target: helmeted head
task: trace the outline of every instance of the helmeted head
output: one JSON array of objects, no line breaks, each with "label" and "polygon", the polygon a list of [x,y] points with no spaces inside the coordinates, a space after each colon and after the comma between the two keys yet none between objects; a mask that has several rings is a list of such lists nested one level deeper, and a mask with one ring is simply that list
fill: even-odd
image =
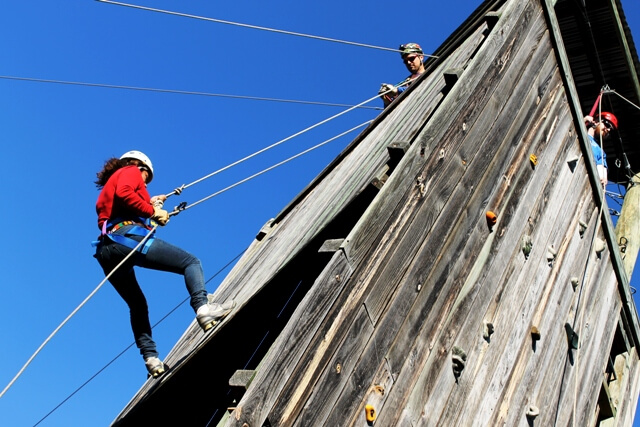
[{"label": "helmeted head", "polygon": [[154,171],[152,163],[148,156],[139,151],[133,150],[125,153],[120,157],[121,160],[126,159],[134,159],[139,161],[145,166],[149,169],[149,176],[147,184],[152,181],[154,175]]},{"label": "helmeted head", "polygon": [[403,60],[405,56],[412,54],[422,55],[424,54],[419,44],[415,43],[409,43],[398,46],[401,53]]},{"label": "helmeted head", "polygon": [[420,46],[416,43],[407,43],[399,47],[404,65],[414,78],[425,71],[424,66],[424,55],[422,50]]},{"label": "helmeted head", "polygon": [[597,115],[594,119],[595,123],[601,122],[610,130],[617,130],[618,126],[618,121],[616,117],[616,116],[609,112],[602,112],[601,114]]}]

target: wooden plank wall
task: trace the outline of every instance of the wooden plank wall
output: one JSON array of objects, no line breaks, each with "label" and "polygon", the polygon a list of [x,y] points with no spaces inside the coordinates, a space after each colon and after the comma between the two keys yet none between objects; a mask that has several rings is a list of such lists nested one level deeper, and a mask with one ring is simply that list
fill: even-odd
[{"label": "wooden plank wall", "polygon": [[[414,139],[428,118],[445,97],[446,84],[443,76],[446,70],[463,70],[486,37],[487,23],[481,22],[472,31],[463,44],[433,66],[433,72],[423,78],[418,90],[411,90],[390,110],[377,126],[367,129],[347,151],[341,162],[331,166],[330,171],[325,171],[324,178],[315,183],[312,192],[305,195],[276,222],[266,224],[267,234],[259,240],[255,240],[221,284],[215,294],[215,301],[224,301],[234,297],[239,306],[225,322],[230,320],[342,211],[378,176],[390,159],[387,147],[396,142]],[[181,366],[189,361],[215,334],[203,337],[200,328],[193,322],[164,361],[172,368],[171,376],[178,375]],[[127,414],[169,380],[167,376],[157,381],[147,381],[115,420],[116,424],[125,420]]]},{"label": "wooden plank wall", "polygon": [[[366,425],[364,405],[376,408],[378,425],[529,425],[526,413],[533,405],[540,410],[535,425],[544,425],[591,424],[621,306],[616,277],[607,249],[596,255],[593,243],[602,236],[599,206],[595,202],[577,131],[539,1],[510,1],[501,12],[501,19],[462,73],[461,79],[441,101],[436,99],[437,81],[415,87],[410,96],[427,96],[429,103],[407,102],[392,111],[375,136],[387,143],[398,138],[415,142],[302,303],[261,366],[255,380],[226,425],[317,425]],[[465,352],[464,369],[456,379],[452,366],[455,351]],[[579,333],[579,349],[570,349],[565,324]],[[424,127],[413,127],[402,116],[430,118]],[[499,220],[492,228],[486,224],[485,210],[496,211]],[[638,361],[634,350],[628,371],[636,378]],[[527,257],[521,247],[525,235],[534,244]],[[482,336],[488,322],[493,326],[493,335]],[[539,339],[532,339],[532,326],[539,330]],[[530,153],[538,157],[535,167],[530,161]],[[637,395],[636,379],[629,383]],[[427,111],[421,116],[413,108]]]},{"label": "wooden plank wall", "polygon": [[[533,406],[540,409],[534,425],[591,425],[622,304],[610,250],[595,254],[595,238],[604,239],[598,197],[594,197],[591,155],[581,151],[580,134],[540,0],[508,0],[488,21],[472,20],[463,42],[451,44],[452,48],[369,128],[290,205],[264,228],[266,234],[254,242],[216,291],[214,300],[236,299],[238,307],[215,332],[204,336],[194,322],[164,361],[173,368],[170,374],[145,384],[115,422],[125,426],[130,411],[138,411],[132,419],[148,419],[143,411],[154,411],[154,395],[161,387],[187,383],[197,369],[180,369],[218,337],[233,336],[223,326],[250,312],[251,301],[297,258],[386,169],[390,159],[387,147],[396,142],[410,142],[411,146],[380,191],[314,283],[261,363],[249,389],[224,425],[365,425],[365,404],[375,407],[378,425],[531,425],[525,414]],[[640,384],[637,352],[632,347],[624,360],[625,382],[615,385],[637,395]],[[579,333],[579,349],[570,349],[565,324]],[[636,404],[618,404],[620,419],[632,418]],[[444,73],[453,70],[461,76],[458,83],[446,85]],[[464,368],[453,375],[454,354],[462,354]],[[487,209],[498,214],[497,224],[489,227],[485,217]],[[523,239],[533,242],[530,254],[523,253]],[[159,402],[169,399],[172,391],[165,391]],[[538,157],[535,166],[530,160],[531,153]]]}]

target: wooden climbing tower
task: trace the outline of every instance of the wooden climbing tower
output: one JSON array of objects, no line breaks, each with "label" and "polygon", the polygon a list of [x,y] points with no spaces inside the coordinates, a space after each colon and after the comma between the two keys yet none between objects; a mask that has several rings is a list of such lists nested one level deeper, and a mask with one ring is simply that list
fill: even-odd
[{"label": "wooden climbing tower", "polygon": [[[181,425],[260,426],[298,426],[631,425],[640,387],[638,347],[640,328],[620,250],[581,119],[603,86],[579,47],[582,31],[576,2],[544,0],[487,0],[449,37],[427,64],[427,72],[369,126],[306,189],[265,226],[213,296],[217,302],[235,298],[239,307],[207,336],[193,323],[165,360],[172,370],[157,380],[148,380],[115,420],[114,426],[162,425],[169,407]],[[618,0],[596,0],[602,29],[613,33],[606,55],[620,60],[606,63],[607,83],[639,106],[638,57]],[[624,125],[623,146],[606,146],[612,166],[624,151],[633,170],[640,170],[640,153],[632,146],[640,135],[640,112],[616,99],[616,113]]]}]

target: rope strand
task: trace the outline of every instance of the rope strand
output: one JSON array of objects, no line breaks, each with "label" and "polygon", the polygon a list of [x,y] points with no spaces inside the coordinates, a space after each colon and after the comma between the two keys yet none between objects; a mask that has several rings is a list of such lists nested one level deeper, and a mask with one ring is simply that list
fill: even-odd
[{"label": "rope strand", "polygon": [[[83,82],[47,79],[0,75],[0,79],[45,83],[105,88],[116,89],[121,89],[152,92],[213,97],[248,100],[268,101],[275,102],[337,107],[352,107],[352,105],[348,104],[298,100],[264,97],[224,94],[194,91],[188,91],[168,89],[141,87]],[[360,106],[357,108],[377,110],[382,110],[382,107],[366,106]]]},{"label": "rope strand", "polygon": [[[390,92],[394,89],[390,89],[385,92],[381,93],[343,111],[319,122],[283,139],[272,144],[262,149],[217,170],[194,181],[188,184],[183,184],[180,188],[180,192],[183,190],[199,183],[239,164],[280,145],[300,135],[317,127],[343,115],[359,107],[368,103],[382,95]],[[396,88],[406,83],[406,79],[393,87]],[[180,193],[175,190],[168,194],[167,197]]]},{"label": "rope strand", "polygon": [[640,110],[640,106],[637,105],[614,90],[609,89],[602,92],[605,94],[610,94],[610,93],[614,94],[618,96],[625,101],[637,109]]},{"label": "rope strand", "polygon": [[[151,236],[158,226],[156,225],[138,244],[135,248],[130,251],[123,259],[99,284],[63,321],[44,341],[0,394],[0,398],[5,394],[47,344],[78,311],[91,299],[106,282]],[[190,208],[243,183],[292,160],[318,148],[358,128],[370,123],[372,121],[367,121],[319,144],[272,166],[211,195],[206,197],[195,203],[180,210],[176,209],[168,215],[172,216],[176,215],[183,210]]]},{"label": "rope strand", "polygon": [[25,370],[45,346],[69,320],[90,300],[111,276],[146,242],[156,229],[157,224],[140,242],[100,283],[64,320],[45,340],[38,348],[16,375],[4,389],[0,394],[0,399],[22,374]]},{"label": "rope strand", "polygon": [[[108,0],[97,0],[98,2],[127,7],[142,10],[167,14],[177,16],[224,24],[265,31],[288,35],[296,36],[325,41],[345,44],[355,46],[376,49],[401,53],[401,51],[397,49],[383,47],[367,44],[342,40],[333,38],[318,36],[302,33],[283,30],[235,22],[189,14],[131,4]],[[437,56],[425,54],[423,56],[437,58]]]},{"label": "rope strand", "polygon": [[[35,427],[41,423],[58,409],[72,397],[87,385],[113,363],[136,344],[132,342],[88,379],[65,398],[36,423],[33,427]],[[188,301],[190,297],[187,297],[156,322],[151,328],[153,329],[165,320],[181,306]],[[247,248],[246,248],[228,262],[208,279],[205,283],[206,284],[216,277],[243,254]]]},{"label": "rope strand", "polygon": [[180,209],[176,208],[170,215],[176,215],[180,212],[186,210],[229,190],[280,166],[322,146],[327,144],[359,128],[369,124],[372,121],[367,121],[318,144],[312,147],[286,159],[250,176],[205,197],[191,204]]}]

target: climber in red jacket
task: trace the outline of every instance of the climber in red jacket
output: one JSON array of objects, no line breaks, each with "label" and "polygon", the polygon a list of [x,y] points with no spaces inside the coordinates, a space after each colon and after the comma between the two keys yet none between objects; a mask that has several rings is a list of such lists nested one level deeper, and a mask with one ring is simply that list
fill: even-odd
[{"label": "climber in red jacket", "polygon": [[[95,182],[101,191],[96,204],[98,223],[101,233],[97,246],[95,256],[106,274],[111,273],[126,256],[151,232],[155,223],[163,227],[169,220],[169,213],[161,207],[166,199],[165,195],[150,197],[146,187],[154,177],[153,164],[143,152],[130,151],[117,158],[112,158],[106,161]],[[159,358],[152,336],[146,299],[136,279],[134,266],[175,273],[183,275],[190,298],[190,303],[196,314],[197,321],[203,330],[207,331],[232,310],[235,305],[233,300],[221,305],[208,302],[202,267],[199,259],[183,250],[152,236],[121,266],[115,270],[109,280],[113,286],[129,307],[131,323],[135,340],[150,375],[156,377],[165,372],[165,366]]]}]

